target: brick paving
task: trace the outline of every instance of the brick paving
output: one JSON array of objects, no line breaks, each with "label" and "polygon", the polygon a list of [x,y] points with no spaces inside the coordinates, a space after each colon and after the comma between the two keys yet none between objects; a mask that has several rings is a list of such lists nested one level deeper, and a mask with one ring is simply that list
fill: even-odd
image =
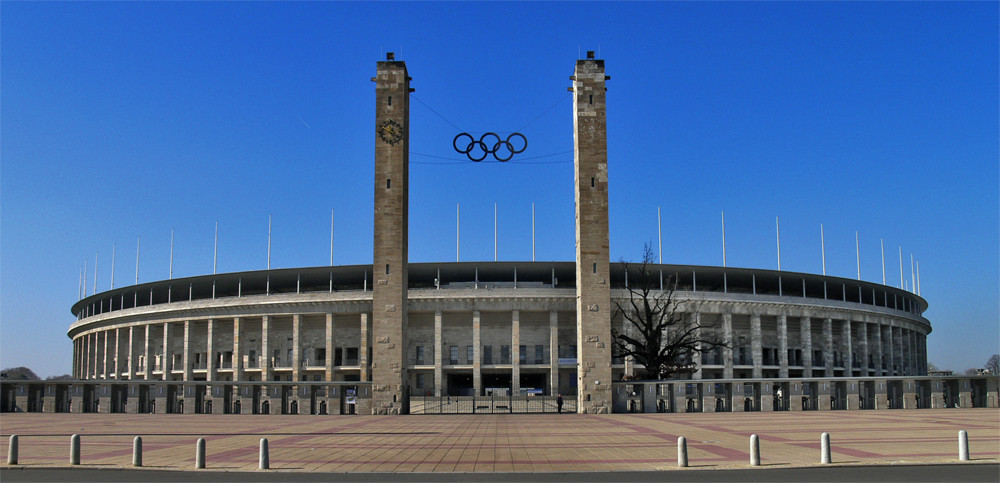
[{"label": "brick paving", "polygon": [[269,438],[271,470],[339,472],[507,472],[676,470],[677,436],[686,437],[691,468],[725,468],[749,466],[749,435],[755,433],[760,437],[762,464],[766,467],[810,466],[820,462],[820,433],[830,432],[834,464],[883,464],[956,462],[958,430],[968,431],[973,461],[1000,461],[1000,411],[993,409],[943,409],[939,410],[837,411],[792,413],[644,414],[583,415],[569,414],[400,416],[127,415],[8,413],[0,414],[0,455],[6,455],[10,434],[19,434],[19,464],[27,466],[68,466],[70,434],[81,434],[81,463],[91,467],[118,467],[131,465],[132,437],[143,436],[143,462],[146,467],[166,469],[193,469],[196,438],[206,438],[208,470],[257,470],[259,438]]}]

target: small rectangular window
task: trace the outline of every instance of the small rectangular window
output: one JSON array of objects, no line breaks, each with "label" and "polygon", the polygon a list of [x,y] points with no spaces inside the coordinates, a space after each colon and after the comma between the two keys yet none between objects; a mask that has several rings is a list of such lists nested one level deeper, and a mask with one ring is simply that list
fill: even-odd
[{"label": "small rectangular window", "polygon": [[391,187],[391,179],[387,178],[386,181],[386,189],[390,189]]},{"label": "small rectangular window", "polygon": [[386,274],[390,274],[390,265],[388,264],[386,264],[385,268],[385,272]]},{"label": "small rectangular window", "polygon": [[449,362],[452,366],[458,364],[458,347],[453,345],[449,347],[449,356],[450,354]]},{"label": "small rectangular window", "polygon": [[519,349],[518,359],[520,364],[526,364],[527,362],[526,351],[526,346],[524,345],[519,345],[518,349]]},{"label": "small rectangular window", "polygon": [[387,101],[389,106],[393,105],[392,104],[392,96],[388,96],[388,97]]},{"label": "small rectangular window", "polygon": [[591,186],[593,189],[596,185],[596,180],[595,178],[591,178]]},{"label": "small rectangular window", "polygon": [[591,95],[593,94],[589,95],[589,104],[593,104],[593,95]]},{"label": "small rectangular window", "polygon": [[597,274],[597,265],[595,262],[593,265],[593,273]]},{"label": "small rectangular window", "polygon": [[466,356],[467,364],[473,364],[474,362],[474,346],[468,344],[467,348],[467,352]]}]

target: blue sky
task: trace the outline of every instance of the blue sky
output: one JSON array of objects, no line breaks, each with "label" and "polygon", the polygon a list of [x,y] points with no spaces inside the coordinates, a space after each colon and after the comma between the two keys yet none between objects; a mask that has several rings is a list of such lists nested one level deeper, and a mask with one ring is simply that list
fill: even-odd
[{"label": "blue sky", "polygon": [[[980,366],[1000,348],[998,198],[1000,147],[1000,29],[997,3],[324,3],[3,3],[0,9],[0,366],[30,366],[43,377],[71,371],[71,342],[66,336],[85,260],[92,291],[96,253],[98,291],[110,288],[113,245],[116,287],[135,282],[136,237],[141,237],[139,282],[168,278],[170,231],[175,230],[174,277],[212,273],[214,224],[219,221],[219,272],[264,269],[267,262],[267,218],[273,215],[272,268],[329,264],[330,209],[336,210],[335,264],[371,264],[375,64],[388,50],[407,63],[416,93],[411,112],[410,258],[413,262],[455,260],[455,205],[462,204],[462,260],[493,260],[493,203],[498,203],[500,260],[531,259],[531,203],[535,203],[538,260],[573,260],[572,110],[568,78],[579,55],[596,49],[607,65],[611,259],[636,259],[644,243],[656,241],[656,209],[663,207],[664,263],[722,265],[720,212],[725,211],[728,265],[776,269],[775,216],[781,218],[782,270],[821,273],[820,223],[824,225],[828,274],[856,277],[855,230],[860,234],[862,279],[881,282],[880,239],[885,239],[888,284],[899,286],[898,246],[902,248],[908,285],[911,253],[920,263],[921,289],[934,330],[928,340],[929,361],[958,371]],[[461,162],[450,146],[457,129],[525,133],[530,146],[521,159],[506,164]]]}]

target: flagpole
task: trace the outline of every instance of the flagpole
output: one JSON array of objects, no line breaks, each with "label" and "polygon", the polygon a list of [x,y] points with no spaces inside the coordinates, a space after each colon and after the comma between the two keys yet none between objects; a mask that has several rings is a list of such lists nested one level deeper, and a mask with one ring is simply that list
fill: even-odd
[{"label": "flagpole", "polygon": [[271,223],[272,217],[269,213],[268,222],[268,226],[267,249],[267,269],[270,270],[271,264]]},{"label": "flagpole", "polygon": [[110,287],[113,291],[114,287],[114,282],[116,254],[116,244],[113,244],[112,260],[111,271],[111,285]]},{"label": "flagpole", "polygon": [[662,256],[662,231],[661,212],[661,208],[659,205],[657,208],[658,232],[658,238],[659,260],[660,265],[663,263]]},{"label": "flagpole", "polygon": [[217,274],[217,266],[218,244],[218,221],[216,221],[215,226],[214,248],[213,263],[213,274]]},{"label": "flagpole", "polygon": [[535,249],[535,205],[536,204],[532,203],[532,260],[534,263],[536,254]]},{"label": "flagpole", "polygon": [[725,224],[724,211],[722,211],[722,228],[723,250],[723,267],[726,267],[726,243]]},{"label": "flagpole", "polygon": [[884,239],[880,238],[881,255],[882,275],[882,284],[885,285],[886,283],[885,269],[884,246]]},{"label": "flagpole", "polygon": [[456,262],[460,262],[460,204],[456,202]]},{"label": "flagpole", "polygon": [[777,251],[777,257],[778,271],[781,271],[780,245],[780,226],[779,219],[776,215],[776,229]]},{"label": "flagpole", "polygon": [[823,224],[821,224],[821,245],[822,261],[822,265],[823,275],[826,276],[825,253],[825,240]]},{"label": "flagpole", "polygon": [[171,229],[170,249],[169,266],[169,279],[172,279],[173,269],[173,257],[174,235],[174,229]]},{"label": "flagpole", "polygon": [[334,209],[331,209],[331,226],[330,249],[330,266],[333,267],[334,239]]},{"label": "flagpole", "polygon": [[139,282],[139,258],[140,248],[141,236],[137,236],[137,243],[136,260],[135,283],[137,286]]},{"label": "flagpole", "polygon": [[97,283],[98,277],[99,254],[99,252],[95,252],[95,258],[94,277],[93,290],[93,294],[96,294],[98,282]]},{"label": "flagpole", "polygon": [[903,266],[901,250],[901,244],[898,248],[899,252],[899,258],[900,280],[900,286],[901,290],[904,286],[904,277]]},{"label": "flagpole", "polygon": [[860,258],[859,237],[859,233],[856,229],[856,247],[857,269],[857,278],[860,282],[861,279],[860,268]]}]

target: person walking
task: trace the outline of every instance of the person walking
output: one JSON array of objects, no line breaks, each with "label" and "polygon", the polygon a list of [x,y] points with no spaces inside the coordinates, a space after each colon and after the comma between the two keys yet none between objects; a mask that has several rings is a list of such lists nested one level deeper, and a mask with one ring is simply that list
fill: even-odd
[{"label": "person walking", "polygon": [[563,398],[561,394],[558,394],[557,397],[556,401],[557,407],[557,413],[561,414],[563,405]]}]

